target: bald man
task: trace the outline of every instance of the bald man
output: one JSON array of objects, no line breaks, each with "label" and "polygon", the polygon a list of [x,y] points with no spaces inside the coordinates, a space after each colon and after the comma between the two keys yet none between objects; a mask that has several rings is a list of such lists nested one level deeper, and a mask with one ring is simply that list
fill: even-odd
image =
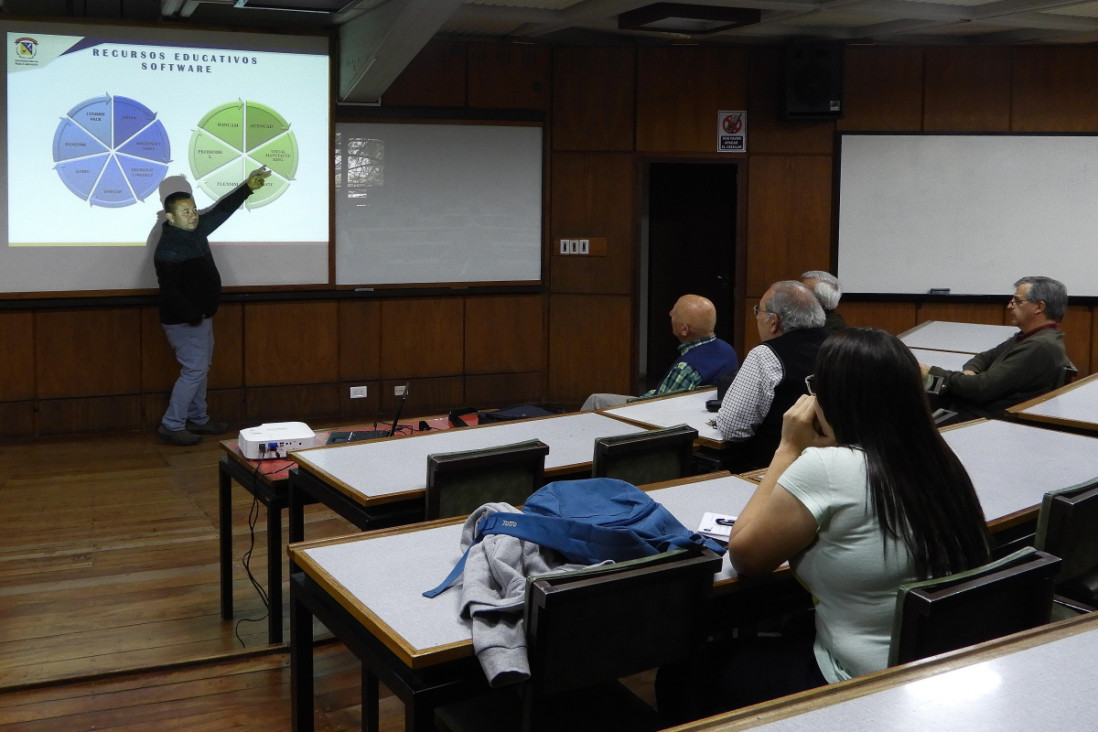
[{"label": "bald man", "polygon": [[679,358],[670,368],[657,387],[637,397],[617,394],[596,393],[589,396],[581,409],[586,410],[607,408],[620,405],[630,401],[695,389],[701,386],[715,384],[718,377],[738,367],[738,357],[732,346],[715,336],[716,310],[710,299],[694,294],[686,294],[679,298],[670,312],[671,328],[673,334],[679,342]]}]

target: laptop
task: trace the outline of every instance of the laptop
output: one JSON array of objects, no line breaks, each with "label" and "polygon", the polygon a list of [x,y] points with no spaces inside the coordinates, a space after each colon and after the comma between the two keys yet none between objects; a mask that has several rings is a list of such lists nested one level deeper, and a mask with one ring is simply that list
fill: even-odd
[{"label": "laptop", "polygon": [[406,384],[397,408],[395,417],[389,429],[384,429],[341,431],[332,432],[327,440],[326,445],[341,444],[394,436],[408,395],[408,385]]}]

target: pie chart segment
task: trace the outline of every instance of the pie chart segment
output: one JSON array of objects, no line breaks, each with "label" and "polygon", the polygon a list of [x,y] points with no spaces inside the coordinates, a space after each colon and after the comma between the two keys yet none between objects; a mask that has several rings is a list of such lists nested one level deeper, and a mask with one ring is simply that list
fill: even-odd
[{"label": "pie chart segment", "polygon": [[204,130],[196,130],[192,135],[189,156],[192,172],[196,178],[202,178],[239,158],[240,151],[222,140],[208,133]]},{"label": "pie chart segment", "polygon": [[166,175],[171,158],[170,142],[165,129],[154,112],[137,101],[126,97],[106,95],[89,99],[74,106],[58,125],[53,138],[53,160],[60,179],[73,194],[95,206],[118,208],[133,204],[155,192]]},{"label": "pie chart segment", "polygon": [[127,177],[118,164],[117,159],[112,157],[107,162],[89,200],[94,205],[110,208],[124,207],[133,203],[135,199],[134,194],[129,185]]},{"label": "pie chart segment", "polygon": [[244,104],[241,100],[219,106],[205,115],[199,123],[199,128],[210,135],[223,141],[230,146],[238,150],[244,150]]},{"label": "pie chart segment", "polygon": [[62,179],[73,193],[82,199],[87,200],[92,196],[95,185],[105,164],[110,159],[106,153],[75,160],[59,162],[55,167]]},{"label": "pie chart segment", "polygon": [[75,106],[69,111],[68,116],[75,123],[94,136],[107,147],[111,147],[112,132],[111,97],[103,96],[86,100]]}]

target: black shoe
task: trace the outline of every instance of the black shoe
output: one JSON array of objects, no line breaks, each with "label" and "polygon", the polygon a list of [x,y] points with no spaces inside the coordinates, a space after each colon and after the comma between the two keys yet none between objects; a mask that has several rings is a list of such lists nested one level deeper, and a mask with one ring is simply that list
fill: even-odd
[{"label": "black shoe", "polygon": [[161,423],[156,430],[159,437],[172,444],[183,446],[189,446],[197,444],[201,441],[201,437],[186,429],[174,430],[170,430]]},{"label": "black shoe", "polygon": [[199,424],[189,421],[186,422],[186,429],[192,433],[199,435],[216,435],[224,433],[228,428],[228,424],[224,422],[216,422],[210,419],[203,424]]}]

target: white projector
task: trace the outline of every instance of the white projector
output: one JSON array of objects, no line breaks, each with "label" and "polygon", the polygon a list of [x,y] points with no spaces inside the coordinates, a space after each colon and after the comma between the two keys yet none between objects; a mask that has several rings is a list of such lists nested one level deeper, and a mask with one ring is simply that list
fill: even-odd
[{"label": "white projector", "polygon": [[299,422],[284,422],[282,423],[272,423],[244,429],[239,432],[238,444],[243,456],[248,459],[283,458],[291,451],[315,446],[315,433],[306,424]]}]

